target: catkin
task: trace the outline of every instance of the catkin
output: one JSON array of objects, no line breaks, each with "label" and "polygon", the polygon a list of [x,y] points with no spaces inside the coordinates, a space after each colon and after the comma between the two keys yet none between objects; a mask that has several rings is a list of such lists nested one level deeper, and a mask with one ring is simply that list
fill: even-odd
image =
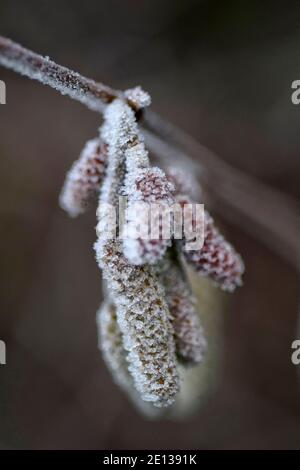
[{"label": "catkin", "polygon": [[185,274],[175,251],[170,249],[163,260],[158,267],[159,277],[164,288],[167,302],[171,315],[177,354],[180,359],[187,364],[196,364],[202,362],[206,348],[206,342],[197,309],[195,296],[193,296]]},{"label": "catkin", "polygon": [[91,203],[99,193],[100,187],[103,180],[107,163],[107,147],[99,137],[88,141],[82,151],[78,160],[74,162],[66,177],[64,185],[59,198],[60,205],[71,217],[75,217],[85,212],[90,207]]},{"label": "catkin", "polygon": [[179,382],[175,352],[175,347],[169,311],[165,300],[163,291],[153,270],[147,266],[140,267],[131,265],[125,257],[122,250],[122,243],[114,237],[105,238],[104,230],[107,204],[116,204],[121,185],[125,150],[134,144],[131,124],[132,118],[132,111],[122,100],[116,100],[108,106],[105,115],[105,125],[102,134],[109,144],[109,162],[107,170],[107,176],[101,192],[98,214],[99,222],[97,229],[98,239],[95,245],[96,257],[115,302],[119,327],[123,335],[124,346],[128,353],[129,371],[133,377],[134,385],[141,395],[143,400],[152,402],[157,406],[169,406],[174,400],[179,388]]}]

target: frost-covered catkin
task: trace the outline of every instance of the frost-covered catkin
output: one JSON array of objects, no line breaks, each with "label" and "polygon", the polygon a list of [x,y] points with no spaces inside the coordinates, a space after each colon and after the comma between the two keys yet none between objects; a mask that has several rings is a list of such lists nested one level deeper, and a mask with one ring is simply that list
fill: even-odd
[{"label": "frost-covered catkin", "polygon": [[70,216],[75,217],[85,212],[89,207],[92,201],[95,200],[99,192],[104,175],[107,163],[107,147],[98,137],[87,142],[78,159],[72,166],[70,170],[67,174],[66,179],[60,197],[60,205]]},{"label": "frost-covered catkin", "polygon": [[125,151],[133,146],[135,142],[132,126],[132,111],[122,100],[116,100],[107,107],[105,114],[105,123],[102,135],[109,144],[109,159],[106,178],[102,188],[98,213],[99,223],[97,228],[98,240],[95,245],[97,260],[113,296],[117,311],[118,324],[123,335],[125,348],[128,352],[129,371],[133,378],[134,384],[143,400],[152,402],[157,406],[167,406],[173,403],[179,388],[179,380],[177,370],[173,333],[169,317],[169,311],[157,278],[153,270],[147,266],[139,267],[131,265],[123,254],[121,242],[115,238],[105,239],[105,231],[106,204],[116,204],[122,181]]},{"label": "frost-covered catkin", "polygon": [[[241,256],[237,253],[232,245],[227,242],[216,227],[212,218],[206,210],[204,216],[204,243],[202,248],[198,250],[188,250],[188,240],[184,240],[179,244],[186,260],[198,273],[213,280],[221,288],[226,291],[233,292],[237,286],[242,285],[242,277],[244,270],[244,265]],[[193,204],[196,196],[201,194],[201,188],[191,175],[187,174],[181,169],[169,167],[166,171],[168,178],[175,186],[175,200],[184,208],[185,204]],[[186,221],[189,226],[195,226],[194,220]],[[184,216],[188,216],[187,212]]]},{"label": "frost-covered catkin", "polygon": [[[181,243],[182,250],[184,257],[188,263],[194,269],[201,275],[210,278],[217,285],[224,290],[230,292],[234,292],[235,288],[242,285],[242,277],[244,270],[244,264],[242,259],[231,244],[227,242],[216,227],[212,218],[207,211],[205,211],[204,222],[204,242],[202,248],[198,250],[192,250],[188,249],[188,240],[183,240]],[[191,201],[189,197],[184,197],[180,196],[177,200],[183,206]]]},{"label": "frost-covered catkin", "polygon": [[202,362],[206,348],[206,342],[198,313],[196,308],[196,300],[192,293],[184,272],[179,260],[176,255],[175,250],[169,250],[164,259],[158,267],[159,277],[165,291],[166,298],[172,319],[177,356],[188,365]]},{"label": "frost-covered catkin", "polygon": [[174,401],[178,388],[178,380],[173,333],[169,317],[169,313],[163,292],[155,275],[149,267],[138,267],[129,265],[122,252],[118,241],[114,240],[104,243],[100,237],[95,247],[99,264],[114,296],[117,309],[118,323],[123,334],[125,348],[128,352],[129,371],[132,375],[136,388],[144,400],[149,401],[158,406],[168,406]]}]

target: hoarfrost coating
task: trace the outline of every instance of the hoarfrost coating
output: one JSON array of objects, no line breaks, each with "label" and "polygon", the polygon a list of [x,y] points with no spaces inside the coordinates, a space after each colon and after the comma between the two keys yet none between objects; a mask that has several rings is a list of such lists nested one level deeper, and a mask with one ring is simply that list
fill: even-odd
[{"label": "hoarfrost coating", "polygon": [[[145,401],[150,401],[157,406],[167,406],[174,402],[179,386],[174,340],[169,311],[165,300],[163,291],[153,270],[148,266],[139,267],[131,265],[123,254],[121,242],[113,238],[109,240],[104,240],[100,237],[95,245],[96,255],[100,267],[107,282],[108,288],[113,294],[116,307],[118,323],[123,336],[124,346],[128,353],[129,370],[132,375],[135,386]],[[133,113],[129,107],[119,99],[108,106],[105,115],[105,123],[101,136],[109,144],[108,152],[109,156],[106,180],[101,189],[98,231],[101,235],[101,220],[106,216],[102,212],[102,203],[117,203],[118,194],[121,189],[125,168],[125,150],[134,146],[136,139],[136,126]]]}]

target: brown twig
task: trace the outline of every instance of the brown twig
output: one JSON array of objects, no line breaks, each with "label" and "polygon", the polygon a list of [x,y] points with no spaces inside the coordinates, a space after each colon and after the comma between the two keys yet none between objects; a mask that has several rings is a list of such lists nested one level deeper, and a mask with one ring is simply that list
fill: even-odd
[{"label": "brown twig", "polygon": [[78,101],[84,104],[92,110],[102,113],[105,105],[109,103],[118,96],[122,96],[122,93],[103,84],[82,76],[75,72],[52,61],[48,58],[35,53],[4,37],[0,36],[0,64],[32,79],[37,80]]},{"label": "brown twig", "polygon": [[[142,123],[145,129],[145,135],[149,148],[161,158],[167,161],[171,157],[173,162],[177,159],[188,163],[200,177],[209,190],[215,204],[215,209],[272,248],[299,270],[300,264],[300,253],[299,242],[300,234],[299,205],[291,198],[224,162],[221,158],[199,143],[190,135],[163,119],[158,115],[148,110],[144,114]],[[0,64],[17,72],[37,80],[82,103],[94,111],[102,113],[105,106],[117,97],[123,97],[123,93],[107,86],[89,79],[27,49],[6,38],[0,36]]]}]

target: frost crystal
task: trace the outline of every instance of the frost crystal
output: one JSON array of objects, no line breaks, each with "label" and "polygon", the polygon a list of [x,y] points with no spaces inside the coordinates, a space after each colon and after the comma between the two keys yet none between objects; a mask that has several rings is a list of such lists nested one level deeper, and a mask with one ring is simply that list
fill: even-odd
[{"label": "frost crystal", "polygon": [[177,354],[180,359],[187,364],[194,364],[202,362],[206,348],[206,343],[198,314],[196,308],[196,300],[192,294],[189,285],[182,267],[180,266],[179,261],[176,257],[176,253],[169,250],[164,259],[158,267],[159,277],[165,291],[166,298],[172,319]]},{"label": "frost crystal", "polygon": [[98,214],[100,222],[97,229],[98,237],[95,247],[97,260],[113,296],[116,307],[118,323],[124,339],[124,346],[128,353],[129,371],[132,375],[135,386],[143,400],[152,402],[156,406],[169,406],[174,400],[179,388],[179,380],[177,370],[173,333],[169,317],[169,313],[163,293],[155,274],[149,266],[139,267],[131,265],[122,253],[121,242],[115,238],[105,239],[102,232],[103,224],[102,217],[105,217],[105,212],[102,208],[104,204],[111,203],[116,204],[118,195],[121,189],[124,166],[125,151],[136,143],[136,128],[132,123],[132,112],[128,106],[119,99],[108,106],[105,115],[105,124],[101,135],[109,145],[109,156],[107,174],[101,193]]},{"label": "frost crystal", "polygon": [[107,147],[98,137],[87,142],[78,159],[72,166],[67,175],[60,197],[60,205],[64,210],[68,212],[70,216],[75,217],[85,212],[99,192],[104,175],[107,162]]},{"label": "frost crystal", "polygon": [[151,99],[150,95],[146,92],[139,86],[136,87],[131,89],[126,90],[124,94],[125,94],[125,96],[130,102],[137,110],[144,108],[150,105],[151,103]]}]

